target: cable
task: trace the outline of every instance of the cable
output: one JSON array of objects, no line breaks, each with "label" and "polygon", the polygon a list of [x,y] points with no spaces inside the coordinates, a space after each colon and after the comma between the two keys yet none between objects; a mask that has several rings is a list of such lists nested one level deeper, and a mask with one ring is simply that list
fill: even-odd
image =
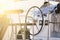
[{"label": "cable", "polygon": [[[41,27],[37,33],[33,34],[30,33],[30,35],[34,35],[34,36],[39,34],[41,31],[43,27],[43,20],[44,22],[43,14],[39,7],[35,6],[32,6],[27,12],[25,19],[25,24],[26,22],[27,23],[27,19],[29,13],[32,8],[36,8],[39,9],[40,13],[41,12],[42,19],[42,23]],[[28,24],[26,24],[26,29],[27,27],[27,25]]]}]

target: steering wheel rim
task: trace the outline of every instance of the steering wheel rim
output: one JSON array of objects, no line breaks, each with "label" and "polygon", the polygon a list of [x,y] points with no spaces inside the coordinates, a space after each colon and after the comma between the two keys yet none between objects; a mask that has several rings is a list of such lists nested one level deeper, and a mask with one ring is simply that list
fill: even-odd
[{"label": "steering wheel rim", "polygon": [[[27,22],[28,14],[29,14],[29,12],[32,8],[37,8],[41,12],[41,16],[42,16],[42,24],[41,27],[37,33],[33,34],[30,33],[30,35],[34,35],[34,36],[40,33],[43,27],[43,22],[44,22],[43,14],[39,7],[36,6],[33,6],[27,11],[26,17],[25,17],[25,24]],[[27,24],[26,25],[27,25]],[[27,27],[27,26],[26,27]]]}]

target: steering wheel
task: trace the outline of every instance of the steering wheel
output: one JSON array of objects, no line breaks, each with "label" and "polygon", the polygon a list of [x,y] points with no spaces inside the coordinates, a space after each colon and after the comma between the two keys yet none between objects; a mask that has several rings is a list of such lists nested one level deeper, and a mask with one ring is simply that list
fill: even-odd
[{"label": "steering wheel", "polygon": [[[43,19],[43,14],[39,7],[35,6],[32,6],[32,7],[28,9],[25,19],[25,23],[26,23],[31,23],[33,24],[29,27],[34,27],[34,33],[32,33],[32,28],[30,28],[30,35],[34,35],[34,36],[40,33],[43,27],[44,17]],[[27,28],[27,24],[26,25]],[[40,24],[41,24],[41,25],[40,26]]]}]

